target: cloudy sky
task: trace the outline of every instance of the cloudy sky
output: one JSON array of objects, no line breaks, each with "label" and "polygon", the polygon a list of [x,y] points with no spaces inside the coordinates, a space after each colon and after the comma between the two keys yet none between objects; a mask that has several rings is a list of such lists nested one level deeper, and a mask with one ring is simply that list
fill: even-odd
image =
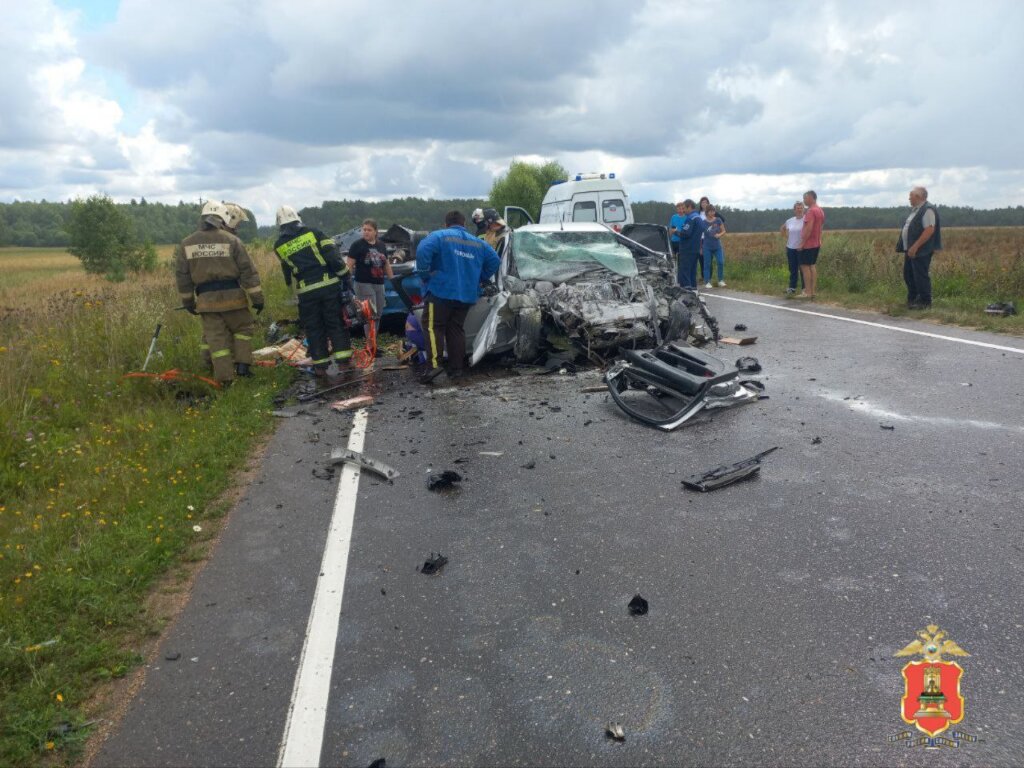
[{"label": "cloudy sky", "polygon": [[806,187],[816,188],[824,205],[903,205],[909,185],[925,183],[934,201],[988,207],[1024,204],[1024,146],[1019,139],[1024,110],[1019,74],[1024,63],[1024,3],[1019,0],[804,2],[800,0],[518,0],[512,3],[447,0],[5,0],[0,35],[0,200],[61,199],[102,191],[119,200],[233,199],[254,209],[264,221],[279,204],[314,205],[325,199],[482,196],[510,159],[556,159],[571,171],[617,171],[635,200],[709,196],[723,204],[744,208],[786,206]]}]

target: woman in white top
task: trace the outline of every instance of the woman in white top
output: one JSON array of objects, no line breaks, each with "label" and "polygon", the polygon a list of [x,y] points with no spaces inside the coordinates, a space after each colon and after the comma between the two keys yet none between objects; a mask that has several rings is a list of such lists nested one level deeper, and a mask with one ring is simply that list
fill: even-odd
[{"label": "woman in white top", "polygon": [[803,289],[803,277],[800,269],[798,253],[801,237],[805,207],[803,203],[798,201],[793,206],[794,216],[788,219],[780,228],[780,232],[787,237],[786,250],[789,272],[789,283],[786,292],[787,297],[795,294],[798,274],[800,275],[801,287]]}]

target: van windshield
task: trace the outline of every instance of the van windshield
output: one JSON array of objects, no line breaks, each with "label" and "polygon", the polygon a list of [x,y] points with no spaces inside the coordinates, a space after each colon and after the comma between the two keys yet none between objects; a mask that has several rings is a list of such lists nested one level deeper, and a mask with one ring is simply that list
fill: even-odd
[{"label": "van windshield", "polygon": [[632,252],[617,241],[611,232],[575,232],[567,231],[545,232],[529,232],[522,230],[515,232],[513,241],[515,266],[519,277],[525,280],[542,280],[561,283],[594,271],[608,270],[616,274],[628,277],[636,276],[638,272]]}]

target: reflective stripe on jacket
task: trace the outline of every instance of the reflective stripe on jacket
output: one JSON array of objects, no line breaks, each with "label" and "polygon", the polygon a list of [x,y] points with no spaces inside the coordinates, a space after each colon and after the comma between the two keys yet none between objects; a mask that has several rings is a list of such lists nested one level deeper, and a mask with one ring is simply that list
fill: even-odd
[{"label": "reflective stripe on jacket", "polygon": [[339,283],[339,278],[347,273],[348,269],[340,257],[334,241],[324,236],[320,231],[304,226],[285,227],[275,243],[274,250],[281,262],[285,283],[290,286],[295,279],[297,295],[328,286]]}]

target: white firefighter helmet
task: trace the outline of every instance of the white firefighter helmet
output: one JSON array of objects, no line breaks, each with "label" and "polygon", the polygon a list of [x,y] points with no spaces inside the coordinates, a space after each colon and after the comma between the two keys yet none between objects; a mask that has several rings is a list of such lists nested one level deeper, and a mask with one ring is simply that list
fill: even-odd
[{"label": "white firefighter helmet", "polygon": [[243,222],[249,221],[249,218],[245,210],[239,205],[235,203],[231,203],[224,201],[224,205],[227,211],[229,218],[227,225],[230,229],[234,230]]},{"label": "white firefighter helmet", "polygon": [[301,224],[301,219],[295,209],[290,206],[281,206],[276,213],[276,225],[280,227],[286,224],[294,222]]},{"label": "white firefighter helmet", "polygon": [[220,221],[220,225],[228,225],[230,219],[230,215],[227,208],[223,203],[209,199],[204,205],[201,212],[201,218],[211,224],[217,225],[217,222],[208,220],[212,217],[217,217]]}]

